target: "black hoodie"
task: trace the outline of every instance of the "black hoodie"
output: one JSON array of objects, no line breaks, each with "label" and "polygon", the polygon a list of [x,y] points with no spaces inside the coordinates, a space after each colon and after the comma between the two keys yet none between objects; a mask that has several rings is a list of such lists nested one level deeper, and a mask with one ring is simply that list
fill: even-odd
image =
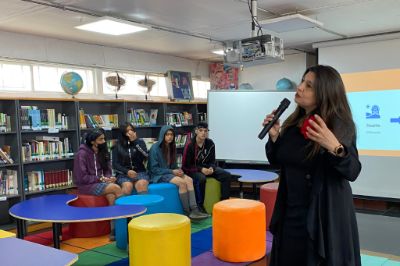
[{"label": "black hoodie", "polygon": [[210,139],[205,139],[204,146],[205,157],[200,165],[196,165],[196,160],[197,152],[199,148],[196,142],[196,138],[194,136],[186,145],[184,151],[183,157],[183,161],[182,165],[184,170],[190,172],[201,171],[202,168],[215,168],[215,146],[214,142]]},{"label": "black hoodie", "polygon": [[[143,140],[137,139],[130,143],[129,147],[131,158],[126,162],[122,165],[120,159],[117,144],[112,148],[111,156],[112,166],[116,173],[121,174],[127,175],[128,171],[132,170],[136,172],[141,172],[146,171],[143,161],[148,157],[147,147]],[[129,153],[127,149],[126,154],[129,158]]]}]

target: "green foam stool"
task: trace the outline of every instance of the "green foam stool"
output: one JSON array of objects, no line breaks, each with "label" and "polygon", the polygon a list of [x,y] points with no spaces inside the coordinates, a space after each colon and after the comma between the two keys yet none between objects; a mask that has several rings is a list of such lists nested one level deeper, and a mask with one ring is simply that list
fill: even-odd
[{"label": "green foam stool", "polygon": [[205,196],[204,207],[207,212],[211,214],[212,214],[214,204],[219,202],[221,197],[221,183],[215,179],[213,178],[206,178],[206,183]]}]

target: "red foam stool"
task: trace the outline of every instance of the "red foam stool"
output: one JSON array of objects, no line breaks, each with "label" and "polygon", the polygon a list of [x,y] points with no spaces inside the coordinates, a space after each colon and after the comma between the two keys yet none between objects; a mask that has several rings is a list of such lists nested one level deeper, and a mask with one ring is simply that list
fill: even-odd
[{"label": "red foam stool", "polygon": [[273,212],[277,195],[278,187],[279,187],[279,183],[267,183],[269,184],[262,185],[260,188],[260,202],[261,202],[265,204],[266,224],[266,230],[269,231],[269,226]]},{"label": "red foam stool", "polygon": [[[111,230],[110,225],[110,221],[106,221],[92,222],[69,223],[69,227],[71,236],[75,238],[89,238],[101,236],[105,235],[110,234]],[[69,203],[70,206],[79,207],[102,207],[109,206],[108,200],[103,196],[96,196],[83,194],[79,194],[78,190],[75,190],[69,193],[71,195],[78,195],[78,199],[75,200]]]}]

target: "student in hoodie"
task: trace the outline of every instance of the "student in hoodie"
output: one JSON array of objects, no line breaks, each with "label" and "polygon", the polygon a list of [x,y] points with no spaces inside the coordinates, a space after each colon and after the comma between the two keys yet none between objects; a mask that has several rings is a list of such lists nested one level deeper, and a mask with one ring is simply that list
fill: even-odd
[{"label": "student in hoodie", "polygon": [[138,139],[132,123],[125,122],[120,125],[119,130],[118,140],[112,149],[112,167],[116,172],[117,184],[120,185],[125,196],[130,195],[132,190],[134,186],[138,195],[148,194],[148,186],[151,179],[150,175],[146,170],[143,162],[148,156],[146,145],[143,141]]},{"label": "student in hoodie", "polygon": [[201,211],[205,212],[204,206],[206,178],[210,177],[214,178],[221,183],[221,200],[229,199],[231,179],[231,174],[224,170],[215,166],[215,145],[213,141],[207,137],[209,129],[207,123],[202,121],[198,125],[195,132],[195,136],[186,144],[183,156],[183,169],[188,172],[189,176],[198,182],[198,200]]},{"label": "student in hoodie", "polygon": [[172,183],[179,187],[179,197],[186,215],[193,221],[205,219],[209,217],[209,215],[200,212],[196,203],[196,199],[194,191],[193,182],[191,178],[183,173],[183,171],[177,167],[176,161],[177,157],[175,139],[175,132],[171,126],[163,126],[160,131],[158,142],[152,146],[149,152],[149,159],[147,167],[154,183]]},{"label": "student in hoodie", "polygon": [[[85,144],[81,144],[74,161],[74,181],[78,189],[79,193],[97,196],[105,196],[109,202],[110,207],[114,205],[116,199],[123,197],[123,193],[121,187],[114,182],[116,182],[116,178],[112,176],[112,172],[110,162],[110,157],[106,143],[104,130],[100,128],[96,128],[87,134]],[[115,220],[110,220],[111,229],[110,240],[115,240]]]}]

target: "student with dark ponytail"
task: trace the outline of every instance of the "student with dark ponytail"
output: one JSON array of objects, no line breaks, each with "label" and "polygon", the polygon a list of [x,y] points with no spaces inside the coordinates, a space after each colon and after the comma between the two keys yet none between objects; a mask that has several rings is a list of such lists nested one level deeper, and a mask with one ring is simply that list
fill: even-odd
[{"label": "student with dark ponytail", "polygon": [[[85,144],[81,144],[74,161],[74,182],[76,185],[80,194],[85,194],[97,196],[105,196],[109,202],[109,206],[113,206],[115,204],[115,200],[123,196],[121,187],[115,184],[116,178],[112,176],[112,172],[110,162],[110,157],[106,143],[104,130],[100,128],[96,128],[87,134]],[[111,230],[110,239],[115,241],[115,220],[110,220]]]},{"label": "student with dark ponytail", "polygon": [[138,139],[134,128],[132,124],[124,121],[119,128],[118,140],[112,149],[112,167],[116,172],[117,184],[121,186],[124,195],[130,195],[134,186],[138,195],[148,194],[148,186],[151,180],[151,178],[144,165],[144,161],[148,156],[147,149],[144,141]]}]

